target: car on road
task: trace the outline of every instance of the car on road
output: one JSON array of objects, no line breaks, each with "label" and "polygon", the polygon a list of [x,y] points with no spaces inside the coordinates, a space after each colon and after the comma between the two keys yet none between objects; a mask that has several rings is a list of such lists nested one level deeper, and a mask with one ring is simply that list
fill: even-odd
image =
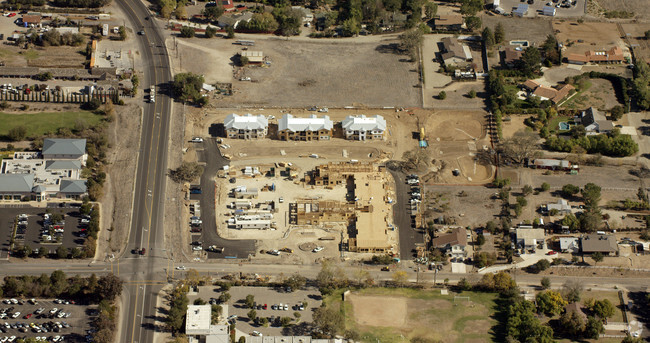
[{"label": "car on road", "polygon": [[236,315],[231,315],[228,317],[227,318],[228,321],[233,321],[237,319],[239,317]]},{"label": "car on road", "polygon": [[202,246],[195,246],[191,249],[194,251],[201,251],[203,250]]},{"label": "car on road", "polygon": [[142,248],[139,252],[140,255],[145,255],[146,253],[146,248]]},{"label": "car on road", "polygon": [[196,137],[192,138],[191,142],[196,143],[201,143],[203,142],[203,138],[199,137]]},{"label": "car on road", "polygon": [[145,31],[144,30],[140,30],[139,32],[138,30],[138,35],[145,35]]},{"label": "car on road", "polygon": [[326,107],[324,107],[320,109],[319,108],[318,112],[325,113],[329,112],[328,111],[328,108]]},{"label": "car on road", "polygon": [[185,270],[188,269],[184,266],[178,266],[177,265],[176,270]]},{"label": "car on road", "polygon": [[220,253],[224,253],[222,252],[226,249],[223,247],[218,247],[215,245],[211,245],[206,250],[211,252]]},{"label": "car on road", "polygon": [[16,13],[11,13],[6,17],[13,17],[17,15]]},{"label": "car on road", "polygon": [[258,331],[254,331],[250,334],[253,336],[263,336],[262,333],[261,333]]},{"label": "car on road", "polygon": [[324,251],[324,247],[320,246],[315,248],[311,251],[315,253],[322,251],[323,249]]},{"label": "car on road", "polygon": [[555,251],[550,251],[546,254],[549,255],[555,255],[558,253]]}]

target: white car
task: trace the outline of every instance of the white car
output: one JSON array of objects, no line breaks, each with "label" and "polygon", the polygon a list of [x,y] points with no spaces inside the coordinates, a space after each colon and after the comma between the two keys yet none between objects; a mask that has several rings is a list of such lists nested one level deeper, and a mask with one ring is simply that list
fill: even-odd
[{"label": "white car", "polygon": [[286,311],[288,311],[289,307],[288,304],[284,304],[283,310]]},{"label": "white car", "polygon": [[184,266],[178,266],[177,265],[176,270],[186,270],[186,267]]},{"label": "white car", "polygon": [[194,251],[201,251],[203,250],[202,246],[195,246],[191,249]]},{"label": "white car", "polygon": [[56,308],[54,308],[48,312],[51,314],[56,314],[54,313],[58,312],[58,308],[54,307]]},{"label": "white car", "polygon": [[322,251],[324,248],[325,247],[319,247],[321,246],[317,247],[312,250],[314,253]]},{"label": "white car", "polygon": [[18,338],[15,336],[11,336],[8,338],[8,342],[13,342]]},{"label": "white car", "polygon": [[201,143],[203,142],[203,138],[199,137],[196,137],[192,138],[191,142],[196,143]]},{"label": "white car", "polygon": [[22,312],[16,312],[12,315],[12,319],[13,317],[14,319],[19,317],[21,313]]},{"label": "white car", "polygon": [[261,333],[258,331],[254,331],[250,334],[253,336],[263,336],[262,333]]},{"label": "white car", "polygon": [[326,107],[322,108],[317,111],[320,112],[327,113],[328,112],[328,108]]}]

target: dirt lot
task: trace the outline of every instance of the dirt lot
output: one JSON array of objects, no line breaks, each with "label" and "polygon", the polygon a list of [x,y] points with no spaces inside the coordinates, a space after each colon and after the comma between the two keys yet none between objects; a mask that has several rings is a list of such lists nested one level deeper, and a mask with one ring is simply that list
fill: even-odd
[{"label": "dirt lot", "polygon": [[605,111],[609,110],[613,107],[620,104],[617,100],[613,87],[610,81],[602,79],[590,79],[591,86],[588,89],[580,94],[577,94],[568,101],[563,104],[562,107],[578,109],[584,109],[592,106]]},{"label": "dirt lot", "polygon": [[[634,48],[634,54],[637,59],[643,59],[646,61],[650,61],[650,42],[644,38],[644,32],[648,30],[648,23],[640,24],[635,24],[627,23],[621,25],[625,33],[630,41],[631,44],[637,44],[638,46]],[[624,3],[629,1],[621,1]],[[648,7],[644,7],[645,10]],[[650,19],[650,16],[647,18]]]},{"label": "dirt lot", "polygon": [[623,11],[632,12],[635,14],[635,18],[641,20],[650,20],[650,11],[646,0],[590,0],[596,2],[599,6],[606,10],[617,11]]},{"label": "dirt lot", "polygon": [[506,43],[511,40],[527,40],[532,43],[541,43],[546,39],[547,35],[553,33],[553,29],[551,25],[551,20],[543,19],[521,18],[498,16],[482,15],[483,27],[489,27],[494,28],[498,22],[501,22],[505,29],[505,39]]},{"label": "dirt lot", "polygon": [[[443,161],[444,169],[436,176],[435,183],[484,183],[493,176],[491,167],[482,165],[475,162],[473,156],[478,150],[490,145],[489,140],[486,136],[486,131],[484,125],[484,111],[437,111],[424,118],[425,133],[429,144],[428,153],[431,158]],[[455,177],[451,172],[455,169],[459,169],[461,174]]]},{"label": "dirt lot", "polygon": [[[389,291],[381,289],[370,289],[361,293],[353,293],[346,297],[352,306],[353,320],[364,341],[396,342],[420,337],[424,339],[440,340],[446,342],[490,342],[489,330],[495,322],[490,317],[493,305],[489,295],[479,295],[475,293],[464,293],[463,296],[469,296],[470,302],[465,299],[454,301],[455,294],[440,295],[435,291]],[[431,325],[435,325],[436,330],[431,330]]]},{"label": "dirt lot", "polygon": [[232,40],[219,39],[207,40],[199,38],[188,40],[178,39],[182,69],[205,75],[208,82],[234,82],[234,95],[221,100],[225,106],[243,104],[251,106],[308,106],[312,105],[335,106],[421,106],[418,74],[415,64],[402,61],[406,56],[394,54],[390,44],[397,44],[397,39],[372,37],[374,41],[366,42],[362,38],[352,41],[316,40],[286,40],[271,36],[256,35],[254,51],[263,51],[272,65],[268,67],[247,66],[239,77],[251,77],[253,82],[233,81],[233,57],[242,47],[232,44]]},{"label": "dirt lot", "polygon": [[615,23],[591,22],[585,22],[580,24],[575,21],[567,21],[562,20],[553,22],[553,29],[556,33],[556,37],[559,42],[564,43],[567,48],[562,55],[573,53],[583,54],[586,50],[603,50],[618,46],[622,48],[625,54],[629,54],[629,50],[620,38],[620,34]]}]

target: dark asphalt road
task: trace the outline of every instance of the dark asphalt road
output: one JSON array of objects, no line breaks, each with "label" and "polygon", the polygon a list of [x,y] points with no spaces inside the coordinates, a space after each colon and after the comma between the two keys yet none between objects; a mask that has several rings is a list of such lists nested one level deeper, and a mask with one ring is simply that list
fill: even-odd
[{"label": "dark asphalt road", "polygon": [[223,253],[208,253],[208,258],[247,258],[249,254],[255,254],[255,240],[228,240],[221,237],[217,234],[215,211],[215,184],[214,179],[218,170],[229,164],[228,160],[222,157],[215,138],[206,138],[202,144],[203,150],[198,151],[199,161],[205,163],[204,170],[200,181],[202,192],[200,196],[201,214],[203,225],[202,239],[204,247],[215,245],[225,248]]},{"label": "dark asphalt road", "polygon": [[423,234],[411,226],[411,218],[409,210],[410,204],[410,199],[409,194],[410,186],[406,184],[406,175],[400,172],[395,171],[388,169],[395,180],[396,188],[396,204],[393,206],[394,216],[393,220],[399,231],[400,253],[400,258],[403,260],[413,260],[414,258],[416,243],[423,243]]}]

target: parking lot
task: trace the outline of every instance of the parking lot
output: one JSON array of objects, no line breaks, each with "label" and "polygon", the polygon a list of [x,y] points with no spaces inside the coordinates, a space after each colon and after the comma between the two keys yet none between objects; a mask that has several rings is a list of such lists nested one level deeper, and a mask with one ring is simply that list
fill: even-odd
[{"label": "parking lot", "polygon": [[[14,220],[20,215],[19,224],[16,231],[15,242],[16,246],[28,246],[35,251],[42,247],[53,253],[60,246],[70,249],[77,247],[81,249],[85,241],[82,232],[82,218],[77,204],[65,203],[64,207],[60,207],[58,203],[47,208],[23,207],[0,207],[0,235],[2,247],[2,257],[6,258],[12,236]],[[45,219],[44,215],[47,210],[51,216],[58,214],[62,215],[63,220],[58,223],[51,222],[52,228],[45,234],[44,227]]]},{"label": "parking lot", "polygon": [[34,299],[34,302],[26,299],[4,299],[0,305],[0,342],[12,342],[19,338],[38,337],[43,341],[54,342],[86,342],[85,337],[91,329],[91,314],[96,309],[88,306],[75,304],[63,300],[51,299]]},{"label": "parking lot", "polygon": [[[256,312],[258,317],[267,317],[272,324],[274,318],[289,317],[293,319],[292,323],[312,322],[312,317],[313,311],[321,306],[321,296],[317,289],[301,290],[296,290],[293,292],[285,292],[284,289],[277,289],[269,287],[240,287],[233,287],[227,292],[232,296],[228,304],[228,316],[236,315],[236,327],[243,332],[249,334],[256,330],[265,336],[278,336],[282,335],[283,327],[280,325],[270,324],[266,327],[255,325],[247,316],[250,309],[246,307],[245,303],[246,295],[254,295],[256,304],[261,306]],[[191,303],[198,298],[208,301],[212,298],[218,298],[220,293],[214,291],[214,287],[201,287],[198,294],[193,296],[188,296]],[[273,305],[279,305],[281,302],[283,310],[276,309],[272,309]],[[304,302],[308,304],[301,310],[296,306]],[[296,319],[293,314],[300,313],[300,318]],[[288,305],[286,310],[284,310],[284,304]],[[266,309],[263,308],[266,303]]]},{"label": "parking lot", "polygon": [[[529,9],[526,17],[530,17],[543,16],[542,11],[543,7],[550,5],[557,8],[555,17],[582,17],[585,13],[585,0],[576,0],[575,5],[570,5],[570,7],[561,7],[564,0],[533,0],[535,1],[527,0],[504,0],[501,2],[501,6],[507,14],[511,12],[520,4],[528,4]],[[560,5],[560,7],[556,6]]]}]

